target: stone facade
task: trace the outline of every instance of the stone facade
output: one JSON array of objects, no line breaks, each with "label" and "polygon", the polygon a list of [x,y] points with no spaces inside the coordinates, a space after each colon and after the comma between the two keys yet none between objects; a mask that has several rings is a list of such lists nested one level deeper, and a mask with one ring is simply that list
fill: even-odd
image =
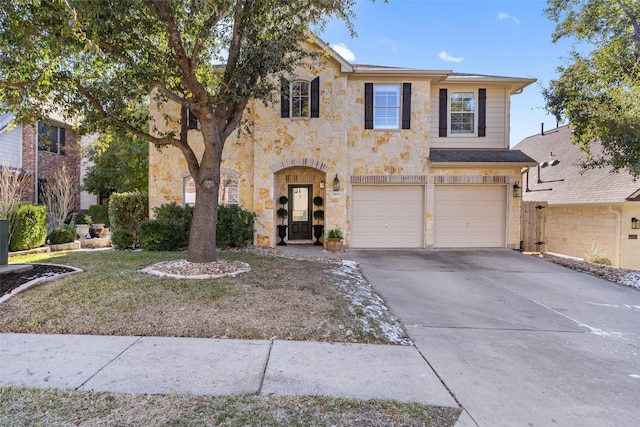
[{"label": "stone facade", "polygon": [[[289,79],[310,82],[319,76],[320,110],[318,118],[282,118],[278,103],[266,107],[260,102],[251,102],[244,115],[251,128],[250,134],[233,134],[227,139],[223,154],[222,168],[239,176],[240,205],[257,213],[255,244],[263,246],[274,246],[277,241],[277,226],[280,222],[276,215],[279,197],[287,194],[288,186],[295,184],[311,185],[313,197],[323,197],[324,222],[326,229],[340,228],[345,236],[345,244],[349,245],[352,226],[351,201],[353,183],[380,183],[384,184],[417,183],[424,186],[426,204],[423,210],[425,219],[424,242],[427,247],[433,245],[433,180],[428,178],[434,174],[460,174],[477,176],[498,175],[507,177],[501,183],[507,192],[507,185],[520,177],[520,165],[466,169],[431,169],[429,156],[433,127],[432,110],[432,85],[447,76],[440,73],[411,70],[376,68],[352,68],[342,59],[334,55],[326,58],[323,65],[312,71],[301,69]],[[368,82],[390,84],[411,83],[411,98],[410,129],[386,130],[364,129],[365,86]],[[150,146],[149,193],[150,208],[171,202],[184,203],[183,181],[189,176],[185,160],[179,150],[169,146],[160,151]],[[177,128],[180,106],[167,102],[152,106],[153,127],[160,133]],[[507,247],[519,247],[519,200],[508,197]],[[202,153],[201,134],[190,129],[188,137],[198,156]],[[508,150],[507,124],[501,123],[502,148]],[[483,139],[474,137],[469,148],[482,148]],[[340,191],[334,191],[332,183],[336,176],[340,182]],[[503,97],[509,83],[496,93]]]}]

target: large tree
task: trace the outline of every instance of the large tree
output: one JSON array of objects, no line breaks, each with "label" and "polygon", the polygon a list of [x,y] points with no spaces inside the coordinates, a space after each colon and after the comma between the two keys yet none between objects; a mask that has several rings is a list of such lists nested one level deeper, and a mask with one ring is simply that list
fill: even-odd
[{"label": "large tree", "polygon": [[[269,102],[281,75],[309,58],[301,43],[310,38],[309,28],[321,28],[328,19],[343,19],[351,29],[352,10],[356,0],[121,0],[113,1],[67,0],[0,0],[0,108],[13,109],[19,121],[26,122],[44,115],[46,109],[54,106],[70,117],[80,117],[85,131],[98,130],[107,124],[127,131],[154,144],[160,149],[169,146],[177,147],[185,158],[196,187],[196,201],[191,230],[188,260],[194,262],[210,262],[215,260],[215,237],[221,157],[226,140],[239,124],[251,98]],[[144,130],[149,117],[136,114],[140,98],[155,93],[159,101],[170,101],[182,105],[182,124],[177,131],[161,133],[156,129]],[[203,154],[198,157],[187,139],[186,110],[191,111],[200,122],[204,146]]]},{"label": "large tree", "polygon": [[559,75],[544,91],[548,110],[560,121],[567,120],[573,128],[573,140],[588,154],[590,143],[603,143],[604,157],[592,157],[584,163],[585,167],[609,167],[615,171],[626,169],[636,176],[640,176],[640,3],[636,0],[548,0],[547,15],[557,24],[553,37],[554,42],[564,38],[572,38],[579,43],[572,51],[567,64],[558,68]]}]

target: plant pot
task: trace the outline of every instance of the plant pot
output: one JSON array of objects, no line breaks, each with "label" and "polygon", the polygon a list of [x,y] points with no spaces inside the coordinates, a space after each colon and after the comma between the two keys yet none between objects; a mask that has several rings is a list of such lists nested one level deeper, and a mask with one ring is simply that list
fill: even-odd
[{"label": "plant pot", "polygon": [[102,235],[104,228],[103,224],[95,224],[89,229],[89,233],[92,238],[100,238]]},{"label": "plant pot", "polygon": [[324,225],[318,224],[317,225],[313,225],[314,233],[314,237],[316,238],[316,242],[314,242],[313,246],[323,246],[322,242],[320,242],[320,238],[323,236],[324,232]]},{"label": "plant pot", "polygon": [[108,227],[104,227],[102,233],[102,237],[108,237],[108,236],[110,232],[110,228]]},{"label": "plant pot", "polygon": [[327,238],[325,243],[326,247],[327,250],[331,252],[338,252],[342,251],[343,246],[342,245],[342,241],[341,239],[331,238]]},{"label": "plant pot", "polygon": [[281,240],[277,245],[281,246],[285,246],[288,244],[287,243],[283,241],[287,234],[287,229],[288,225],[278,225],[278,236],[279,236]]},{"label": "plant pot", "polygon": [[87,224],[76,224],[76,234],[78,239],[85,239],[87,235],[89,232],[89,225]]}]

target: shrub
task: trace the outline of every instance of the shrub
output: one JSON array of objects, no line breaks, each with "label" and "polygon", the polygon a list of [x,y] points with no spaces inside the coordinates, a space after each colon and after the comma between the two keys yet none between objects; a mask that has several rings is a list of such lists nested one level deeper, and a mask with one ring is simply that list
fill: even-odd
[{"label": "shrub", "polygon": [[92,224],[92,219],[90,215],[80,212],[74,214],[74,222],[76,225],[81,224],[89,225]]},{"label": "shrub", "polygon": [[254,226],[256,216],[255,213],[245,210],[239,207],[234,207],[218,206],[216,238],[217,246],[222,248],[233,247],[245,247],[253,241],[253,236],[255,231]]},{"label": "shrub", "polygon": [[56,228],[51,231],[49,235],[49,240],[50,244],[60,244],[69,243],[74,241],[76,236],[76,231],[74,227],[62,227]]},{"label": "shrub", "polygon": [[47,211],[44,205],[38,206],[28,203],[21,202],[17,204],[13,213],[12,218],[15,223],[15,229],[11,237],[9,248],[12,251],[27,250],[43,246],[46,242],[47,234],[46,219],[47,221]]},{"label": "shrub", "polygon": [[111,240],[113,245],[118,249],[133,249],[136,237],[134,233],[129,230],[121,229],[115,229],[111,231]]},{"label": "shrub", "polygon": [[109,217],[108,210],[108,205],[91,205],[88,209],[88,213],[93,219],[93,223],[103,223],[105,227],[110,227]]},{"label": "shrub", "polygon": [[180,220],[162,218],[164,219],[146,220],[141,223],[138,230],[139,236],[140,247],[146,250],[153,251],[175,251],[186,246],[188,241],[184,225],[184,221]]},{"label": "shrub", "polygon": [[[148,196],[144,193],[115,193],[110,196],[108,211],[110,225],[113,229],[120,230],[125,230],[129,232],[133,235],[133,242],[131,247],[137,247],[138,243],[138,225],[143,221],[148,219]],[[114,242],[119,248],[121,246]]]}]

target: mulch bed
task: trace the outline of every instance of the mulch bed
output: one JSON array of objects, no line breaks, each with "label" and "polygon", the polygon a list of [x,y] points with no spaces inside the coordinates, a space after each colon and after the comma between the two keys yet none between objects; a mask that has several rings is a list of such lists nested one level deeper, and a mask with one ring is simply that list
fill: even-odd
[{"label": "mulch bed", "polygon": [[23,284],[35,279],[43,277],[49,277],[73,271],[75,271],[66,267],[38,264],[33,264],[33,269],[21,272],[15,272],[0,274],[0,296],[3,296],[8,293],[17,288]]}]

